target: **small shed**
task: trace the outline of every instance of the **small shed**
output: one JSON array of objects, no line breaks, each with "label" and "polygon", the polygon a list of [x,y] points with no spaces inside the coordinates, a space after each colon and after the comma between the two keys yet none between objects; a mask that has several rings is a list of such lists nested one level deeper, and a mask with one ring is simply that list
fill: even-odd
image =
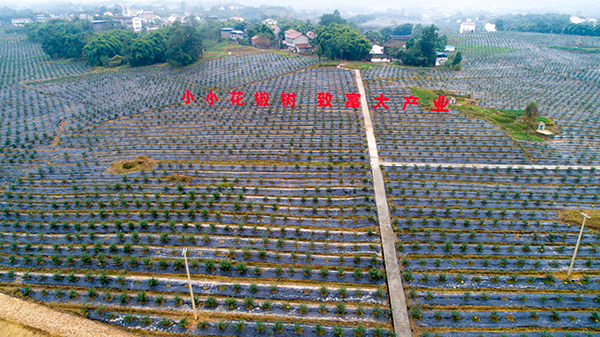
[{"label": "small shed", "polygon": [[109,67],[116,67],[122,65],[125,59],[121,56],[119,55],[115,55],[114,57],[109,60]]},{"label": "small shed", "polygon": [[233,28],[231,28],[225,27],[227,28],[222,28],[220,29],[220,33],[222,38],[230,38],[231,33],[233,30]]}]

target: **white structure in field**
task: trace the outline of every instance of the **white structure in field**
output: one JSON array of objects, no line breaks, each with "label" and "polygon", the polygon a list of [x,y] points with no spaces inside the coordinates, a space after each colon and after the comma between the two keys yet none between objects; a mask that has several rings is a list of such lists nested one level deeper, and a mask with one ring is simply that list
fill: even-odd
[{"label": "white structure in field", "polygon": [[460,26],[460,31],[458,32],[462,34],[467,33],[474,33],[475,31],[476,23],[474,22],[468,21],[466,22],[462,22]]},{"label": "white structure in field", "polygon": [[488,22],[487,21],[484,28],[486,32],[496,32],[496,25],[492,23]]},{"label": "white structure in field", "polygon": [[379,44],[374,44],[371,51],[370,50],[370,54],[376,54],[374,55],[380,54],[384,54],[384,47],[382,46],[377,45]]}]

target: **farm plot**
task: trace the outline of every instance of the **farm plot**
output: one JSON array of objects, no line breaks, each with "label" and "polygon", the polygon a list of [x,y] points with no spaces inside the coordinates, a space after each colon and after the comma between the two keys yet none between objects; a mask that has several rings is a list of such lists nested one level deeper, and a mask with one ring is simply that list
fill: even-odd
[{"label": "farm plot", "polygon": [[66,62],[54,61],[41,50],[41,45],[22,41],[9,34],[0,34],[0,57],[3,61],[0,65],[0,83],[2,88],[14,85],[24,81],[40,80],[80,74],[86,72],[86,67],[84,62]]},{"label": "farm plot", "polygon": [[319,62],[316,58],[273,53],[269,52],[261,52],[256,54],[245,54],[221,58],[206,62],[202,62],[195,66],[189,67],[175,72],[175,76],[180,80],[205,88],[212,88],[210,89],[237,87],[243,84],[254,82],[286,74]]},{"label": "farm plot", "polygon": [[[400,87],[398,82],[378,81],[369,81],[368,86],[368,97],[375,97],[382,93],[390,99],[387,110],[380,109],[372,109],[379,154],[383,161],[397,162],[464,163],[485,163],[528,164],[532,163],[518,145],[501,130],[485,121],[468,119],[454,109],[444,113],[438,113],[424,110],[420,105],[407,105],[403,111],[404,97],[412,96],[411,91]],[[427,99],[422,97],[421,102],[426,104]]]},{"label": "farm plot", "polygon": [[[0,284],[5,289],[67,310],[87,310],[89,317],[126,327],[177,333],[232,335],[260,334],[264,331],[291,333],[388,335],[391,325],[371,177],[366,158],[364,132],[358,110],[345,107],[345,93],[357,91],[349,71],[308,69],[234,89],[246,93],[246,105],[233,108],[224,96],[212,107],[205,102],[156,108],[148,111],[133,100],[129,107],[134,115],[84,127],[67,128],[57,138],[61,146],[53,150],[53,158],[13,184],[0,198],[0,270]],[[194,321],[181,252],[186,247],[199,320]],[[324,90],[333,94],[332,107],[316,108],[316,93]],[[252,99],[256,91],[271,92],[268,107],[257,107]],[[280,92],[296,92],[295,107],[282,107]],[[84,103],[105,109],[99,96]],[[58,82],[45,84],[44,90],[64,90]],[[96,80],[118,82],[119,74]],[[40,144],[38,149],[50,149],[50,145]],[[101,121],[101,115],[91,116],[92,120]]]},{"label": "farm plot", "polygon": [[[461,71],[455,72],[444,69],[415,69],[395,67],[379,67],[365,71],[364,77],[368,82],[387,81],[397,82],[401,88],[415,87],[448,90],[461,95],[470,95],[478,99],[480,107],[489,108],[522,110],[529,102],[535,102],[539,105],[542,116],[546,117],[556,124],[558,133],[554,138],[557,142],[548,142],[543,145],[544,151],[533,151],[530,158],[534,163],[547,164],[566,164],[597,165],[599,96],[600,90],[598,86],[596,66],[598,62],[598,56],[559,51],[548,47],[556,44],[565,45],[576,44],[578,37],[546,34],[500,33],[498,34],[476,34],[466,38],[462,36],[450,36],[450,42],[463,52],[464,63]],[[579,153],[573,154],[573,146],[564,146],[568,141],[583,142],[581,149],[590,150],[581,159]],[[600,39],[593,37],[585,37],[585,45],[600,45]],[[518,141],[522,147],[540,147],[525,141]]]},{"label": "farm plot", "polygon": [[560,221],[559,214],[565,209],[594,209],[598,201],[599,181],[595,170],[562,170],[552,169],[533,171],[516,168],[495,168],[437,167],[433,165],[420,167],[385,167],[386,185],[394,225],[396,229],[398,254],[403,270],[412,323],[424,335],[452,336],[483,331],[502,333],[513,332],[515,336],[524,333],[530,336],[548,333],[556,337],[571,333],[597,331],[599,275],[597,271],[600,266],[600,236],[596,228],[585,230],[571,277],[567,279],[566,274],[579,232],[579,224]]},{"label": "farm plot", "polygon": [[[141,114],[85,128],[63,135],[61,139],[69,148],[78,149],[94,148],[101,153],[98,160],[111,162],[143,154],[155,159],[176,160],[224,161],[251,160],[345,162],[366,163],[365,142],[358,110],[345,108],[345,93],[354,91],[354,83],[349,70],[310,70],[297,72],[251,85],[239,87],[234,90],[244,94],[244,105],[232,107],[229,92],[218,96],[219,101],[211,106],[200,99],[189,106],[183,105],[161,108]],[[317,92],[328,90],[333,97],[331,107],[317,109]],[[295,94],[295,107],[282,107],[280,93],[284,92]],[[258,91],[269,93],[269,106],[255,106],[254,97]]]}]

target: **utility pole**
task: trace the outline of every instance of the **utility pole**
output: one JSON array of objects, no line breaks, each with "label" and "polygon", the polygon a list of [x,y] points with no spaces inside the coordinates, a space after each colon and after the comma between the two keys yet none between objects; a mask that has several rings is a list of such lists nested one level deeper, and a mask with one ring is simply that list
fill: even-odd
[{"label": "utility pole", "polygon": [[195,303],[195,301],[192,288],[191,280],[189,270],[186,252],[187,254],[187,248],[183,248],[183,254],[185,263],[188,281],[192,305],[194,313],[195,320],[197,321],[198,320],[197,315]]},{"label": "utility pole", "polygon": [[573,256],[568,271],[567,277],[570,277],[575,260],[578,250],[580,243],[581,238],[584,230],[584,227],[586,219],[590,219],[592,218],[584,213],[581,213],[584,217],[581,227],[577,242],[575,247]]}]

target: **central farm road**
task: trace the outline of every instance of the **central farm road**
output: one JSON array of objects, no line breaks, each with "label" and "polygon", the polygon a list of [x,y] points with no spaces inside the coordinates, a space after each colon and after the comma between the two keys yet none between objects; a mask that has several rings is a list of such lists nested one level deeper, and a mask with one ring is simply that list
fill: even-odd
[{"label": "central farm road", "polygon": [[382,243],[382,248],[385,264],[387,281],[394,328],[396,335],[400,337],[408,337],[412,336],[405,297],[395,245],[395,235],[392,229],[383,176],[381,169],[376,140],[373,132],[373,128],[366,96],[366,92],[364,88],[361,75],[359,70],[354,70],[356,81],[361,98],[361,105],[364,121],[369,151],[370,161],[373,176],[376,202]]}]

